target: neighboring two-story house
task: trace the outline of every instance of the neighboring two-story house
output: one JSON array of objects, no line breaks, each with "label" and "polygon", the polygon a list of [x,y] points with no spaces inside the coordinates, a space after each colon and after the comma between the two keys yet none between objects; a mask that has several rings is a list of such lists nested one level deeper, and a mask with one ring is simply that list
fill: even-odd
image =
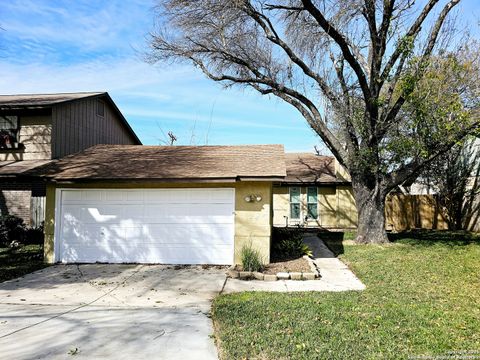
[{"label": "neighboring two-story house", "polygon": [[107,92],[86,92],[82,93],[16,95],[0,95],[0,209],[1,215],[13,214],[23,218],[26,224],[33,226],[39,226],[44,218],[45,185],[43,181],[35,177],[27,176],[27,172],[55,160],[80,151],[97,144],[116,144],[141,145],[140,141]]}]

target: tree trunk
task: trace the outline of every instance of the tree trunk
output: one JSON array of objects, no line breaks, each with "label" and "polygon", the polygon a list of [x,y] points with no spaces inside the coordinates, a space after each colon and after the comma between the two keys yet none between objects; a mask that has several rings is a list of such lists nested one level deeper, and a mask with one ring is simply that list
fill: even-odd
[{"label": "tree trunk", "polygon": [[358,184],[353,186],[358,214],[358,222],[356,242],[366,244],[368,243],[375,244],[389,243],[385,228],[385,205],[386,193],[376,185],[372,190],[370,187],[359,185]]}]

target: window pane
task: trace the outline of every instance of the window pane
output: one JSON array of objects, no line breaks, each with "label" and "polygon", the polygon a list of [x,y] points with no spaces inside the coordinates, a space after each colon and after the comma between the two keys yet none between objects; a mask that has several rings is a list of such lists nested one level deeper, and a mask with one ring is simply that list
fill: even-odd
[{"label": "window pane", "polygon": [[293,203],[300,203],[300,188],[296,187],[292,187],[291,189],[290,187],[290,202]]},{"label": "window pane", "polygon": [[3,130],[12,130],[17,129],[17,123],[18,119],[17,116],[0,116],[0,129]]},{"label": "window pane", "polygon": [[300,217],[300,204],[296,203],[292,203],[290,206],[290,213],[291,211],[290,217],[293,219],[299,219]]},{"label": "window pane", "polygon": [[308,187],[307,192],[307,203],[311,203],[316,204],[317,202],[317,188],[315,187]]},{"label": "window pane", "polygon": [[11,147],[17,140],[18,116],[0,116],[0,148]]},{"label": "window pane", "polygon": [[307,205],[308,211],[308,217],[310,218],[317,219],[318,217],[317,208],[317,204],[309,204]]}]

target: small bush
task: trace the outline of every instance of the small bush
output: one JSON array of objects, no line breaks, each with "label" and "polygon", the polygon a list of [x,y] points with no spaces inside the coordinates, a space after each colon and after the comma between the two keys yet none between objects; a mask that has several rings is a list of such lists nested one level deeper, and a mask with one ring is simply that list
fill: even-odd
[{"label": "small bush", "polygon": [[44,228],[42,224],[41,226],[34,228],[29,228],[26,230],[25,237],[25,244],[40,245],[44,244]]},{"label": "small bush", "polygon": [[13,241],[17,241],[23,244],[25,237],[26,227],[22,219],[16,216],[12,215],[8,215],[0,217],[0,242],[3,246],[8,245]]},{"label": "small bush", "polygon": [[304,255],[311,256],[312,254],[311,250],[307,245],[303,243],[303,233],[302,229],[292,228],[273,228],[272,245],[272,257],[279,260],[286,259],[291,259],[300,257]]},{"label": "small bush", "polygon": [[258,250],[255,249],[254,250],[251,245],[248,246],[243,246],[241,250],[241,260],[242,266],[244,271],[260,271],[264,268],[261,256]]}]

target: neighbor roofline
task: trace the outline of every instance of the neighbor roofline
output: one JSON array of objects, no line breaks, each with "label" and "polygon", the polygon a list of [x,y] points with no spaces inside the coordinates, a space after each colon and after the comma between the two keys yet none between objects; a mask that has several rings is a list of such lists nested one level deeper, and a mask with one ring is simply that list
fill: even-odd
[{"label": "neighbor roofline", "polygon": [[[0,110],[7,110],[30,109],[38,109],[51,108],[56,105],[61,104],[87,99],[108,95],[108,93],[104,91],[97,92],[73,92],[59,93],[37,94],[13,94],[12,96],[18,95],[19,96],[30,96],[53,95],[57,95],[62,94],[66,95],[79,94],[90,94],[80,98],[68,99],[54,102],[41,105],[20,105],[22,104],[6,105],[0,104]],[[2,94],[1,96],[9,96],[11,95]]]},{"label": "neighbor roofline", "polygon": [[[80,98],[63,100],[43,105],[16,105],[0,105],[0,110],[9,110],[32,109],[30,110],[39,109],[45,109],[52,108],[57,105],[61,104],[65,104],[77,101],[102,97],[105,97],[114,110],[120,118],[124,125],[137,143],[137,145],[142,145],[142,143],[124,116],[115,103],[107,91],[101,92],[82,92],[60,93],[58,94],[91,94]],[[55,93],[50,94],[18,94],[23,96],[46,95],[55,95]]]}]

